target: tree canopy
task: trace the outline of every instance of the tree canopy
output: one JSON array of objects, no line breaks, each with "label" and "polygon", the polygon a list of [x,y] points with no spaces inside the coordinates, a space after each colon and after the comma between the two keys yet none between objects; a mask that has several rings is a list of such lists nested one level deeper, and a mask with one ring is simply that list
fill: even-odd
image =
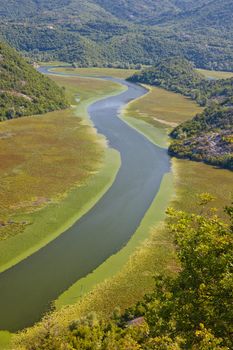
[{"label": "tree canopy", "polygon": [[27,115],[39,114],[58,109],[65,108],[67,104],[63,90],[56,85],[52,80],[44,76],[38,72],[28,63],[21,56],[21,55],[4,43],[0,42],[0,106],[0,120],[10,119]]}]

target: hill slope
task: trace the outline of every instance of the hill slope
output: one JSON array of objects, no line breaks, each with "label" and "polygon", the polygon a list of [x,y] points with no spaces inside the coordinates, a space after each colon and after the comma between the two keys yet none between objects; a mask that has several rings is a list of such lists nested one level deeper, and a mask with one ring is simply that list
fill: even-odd
[{"label": "hill slope", "polygon": [[1,107],[0,112],[0,120],[9,119],[22,116],[42,113],[66,107],[66,103],[63,90],[58,87],[54,82],[39,73],[20,56],[16,51],[5,44],[0,42],[0,103]]},{"label": "hill slope", "polygon": [[15,0],[8,1],[1,0],[0,23],[0,31],[5,39],[14,46],[30,56],[40,60],[53,59],[65,60],[70,62],[74,61],[81,65],[103,65],[125,63],[135,64],[139,63],[148,64],[155,62],[162,57],[166,57],[171,54],[183,56],[194,62],[196,66],[210,69],[233,70],[232,33],[233,35],[232,6],[232,0],[224,0],[220,3],[216,0],[167,0],[162,2],[158,0],[116,0],[89,0],[84,2],[80,0],[52,0],[48,2],[32,0],[19,2]]}]

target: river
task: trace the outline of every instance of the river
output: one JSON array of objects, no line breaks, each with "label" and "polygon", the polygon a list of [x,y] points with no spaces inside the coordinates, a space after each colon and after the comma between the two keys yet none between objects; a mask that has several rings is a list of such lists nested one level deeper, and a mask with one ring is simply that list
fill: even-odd
[{"label": "river", "polygon": [[[99,133],[105,135],[111,147],[121,153],[121,166],[114,182],[111,187],[93,208],[70,228],[56,239],[26,259],[4,272],[0,274],[0,330],[17,331],[38,321],[45,312],[49,310],[52,301],[79,279],[90,273],[110,256],[118,252],[129,240],[136,230],[158,191],[164,174],[170,171],[170,161],[166,150],[154,145],[145,137],[132,128],[119,118],[120,111],[127,103],[145,94],[147,90],[140,86],[119,79],[105,78],[125,85],[127,90],[117,95],[103,99],[89,106],[88,113]],[[42,73],[48,73],[48,68],[43,68]]]}]

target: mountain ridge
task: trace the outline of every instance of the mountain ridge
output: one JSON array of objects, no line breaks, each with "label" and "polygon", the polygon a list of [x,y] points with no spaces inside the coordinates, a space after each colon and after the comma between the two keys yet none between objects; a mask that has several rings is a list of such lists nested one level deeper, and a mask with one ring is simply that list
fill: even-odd
[{"label": "mountain ridge", "polygon": [[161,5],[160,1],[143,0],[139,1],[125,0],[109,1],[89,0],[84,3],[80,0],[53,0],[49,2],[32,0],[19,3],[15,0],[8,1],[1,0],[0,23],[0,32],[5,40],[31,58],[38,60],[57,60],[75,62],[81,66],[106,66],[110,64],[144,64],[149,65],[171,54],[182,56],[191,61],[199,68],[226,70],[233,71],[232,37],[233,33],[233,3],[229,0],[224,0],[220,3],[216,0],[167,0]]}]

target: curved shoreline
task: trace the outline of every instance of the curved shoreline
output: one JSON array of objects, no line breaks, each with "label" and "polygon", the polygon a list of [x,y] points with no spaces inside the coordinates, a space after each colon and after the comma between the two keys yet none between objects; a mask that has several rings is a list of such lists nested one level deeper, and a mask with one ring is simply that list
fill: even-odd
[{"label": "curved shoreline", "polygon": [[[125,104],[148,91],[139,86],[116,79],[111,79],[128,87],[127,91],[113,97],[102,100],[91,105],[88,110],[98,132],[106,136],[110,146],[119,151],[122,159],[122,165],[112,186],[96,205],[71,228],[45,247],[11,269],[0,275],[1,290],[0,299],[1,314],[3,318],[0,322],[0,328],[15,330],[30,325],[39,319],[44,311],[48,309],[48,303],[53,300],[77,280],[92,271],[110,256],[117,252],[125,245],[136,230],[159,190],[163,175],[170,170],[169,158],[165,150],[155,146],[144,137],[126,124],[118,117],[118,113]],[[12,296],[17,287],[17,295]],[[29,297],[25,301],[25,292]]]}]

